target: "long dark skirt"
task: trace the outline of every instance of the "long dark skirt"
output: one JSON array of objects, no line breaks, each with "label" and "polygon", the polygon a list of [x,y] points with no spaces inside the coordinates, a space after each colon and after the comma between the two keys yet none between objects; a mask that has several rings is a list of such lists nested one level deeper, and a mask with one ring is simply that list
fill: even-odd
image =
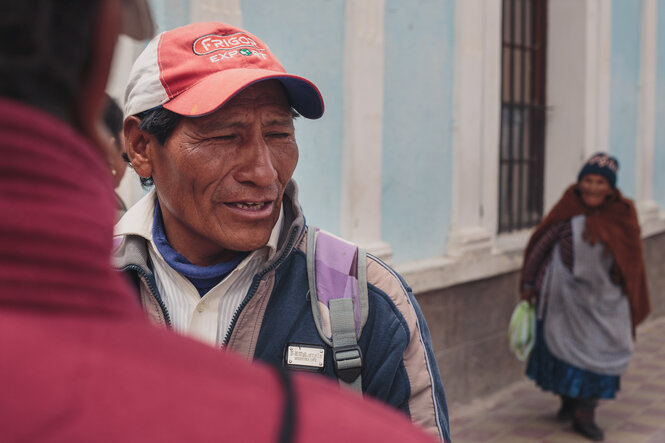
[{"label": "long dark skirt", "polygon": [[596,373],[573,366],[553,356],[548,349],[544,339],[543,321],[537,321],[536,343],[530,355],[526,371],[526,375],[545,391],[550,391],[560,395],[577,398],[601,398],[610,399],[615,398],[617,392],[620,388],[620,376],[604,375]]}]

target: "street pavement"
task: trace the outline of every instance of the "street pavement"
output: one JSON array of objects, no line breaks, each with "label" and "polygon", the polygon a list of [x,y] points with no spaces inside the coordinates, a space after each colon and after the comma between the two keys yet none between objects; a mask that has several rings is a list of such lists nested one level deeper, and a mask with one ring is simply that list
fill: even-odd
[{"label": "street pavement", "polygon": [[[574,432],[570,423],[556,422],[555,415],[560,405],[560,399],[552,393],[543,391],[525,376],[525,381],[513,385],[488,398],[482,399],[461,407],[452,406],[450,412],[453,443],[477,443],[481,442],[502,443],[543,443],[586,442],[590,441]],[[615,400],[601,400],[596,413],[596,423],[605,431],[605,443],[665,443],[665,317],[647,321],[638,328],[635,349],[629,368],[621,379],[621,388]]]}]

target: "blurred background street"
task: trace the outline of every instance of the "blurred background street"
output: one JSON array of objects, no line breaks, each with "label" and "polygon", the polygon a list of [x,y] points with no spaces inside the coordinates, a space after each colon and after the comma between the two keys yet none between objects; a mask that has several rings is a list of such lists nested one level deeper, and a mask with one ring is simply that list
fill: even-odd
[{"label": "blurred background street", "polygon": [[[596,422],[605,432],[605,443],[665,443],[665,339],[665,318],[656,318],[638,328],[635,353],[626,374],[621,379],[621,389],[616,400],[601,401],[597,412]],[[542,391],[532,382],[526,379],[487,398],[459,408],[451,407],[451,427],[453,442],[458,443],[497,442],[514,443],[537,442],[542,443],[575,442],[585,442],[590,441],[573,432],[570,422],[563,424],[554,420],[559,404],[559,398],[551,393]]]}]

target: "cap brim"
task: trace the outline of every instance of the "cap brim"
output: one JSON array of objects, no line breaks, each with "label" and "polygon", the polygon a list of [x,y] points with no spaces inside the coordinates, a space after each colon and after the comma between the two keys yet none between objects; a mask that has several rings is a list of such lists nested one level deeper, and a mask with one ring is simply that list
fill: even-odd
[{"label": "cap brim", "polygon": [[234,69],[214,73],[172,99],[162,106],[175,113],[186,116],[201,116],[214,112],[247,87],[258,82],[273,79],[279,80],[284,86],[291,106],[302,116],[309,119],[318,119],[324,114],[324,103],[318,88],[311,82],[305,78],[275,71],[256,69]]},{"label": "cap brim", "polygon": [[123,0],[121,33],[137,40],[144,40],[152,38],[155,33],[155,27],[148,0]]}]

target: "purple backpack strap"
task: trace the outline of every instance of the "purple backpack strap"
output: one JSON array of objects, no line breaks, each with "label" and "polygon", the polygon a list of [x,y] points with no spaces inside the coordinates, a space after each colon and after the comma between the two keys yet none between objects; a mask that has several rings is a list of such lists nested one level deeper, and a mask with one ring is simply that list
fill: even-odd
[{"label": "purple backpack strap", "polygon": [[357,246],[327,232],[310,226],[307,235],[307,266],[310,297],[313,315],[317,329],[323,341],[333,348],[333,358],[336,373],[341,384],[348,385],[360,392],[361,388],[362,353],[357,343],[367,319],[368,307],[366,268],[366,252]]}]

